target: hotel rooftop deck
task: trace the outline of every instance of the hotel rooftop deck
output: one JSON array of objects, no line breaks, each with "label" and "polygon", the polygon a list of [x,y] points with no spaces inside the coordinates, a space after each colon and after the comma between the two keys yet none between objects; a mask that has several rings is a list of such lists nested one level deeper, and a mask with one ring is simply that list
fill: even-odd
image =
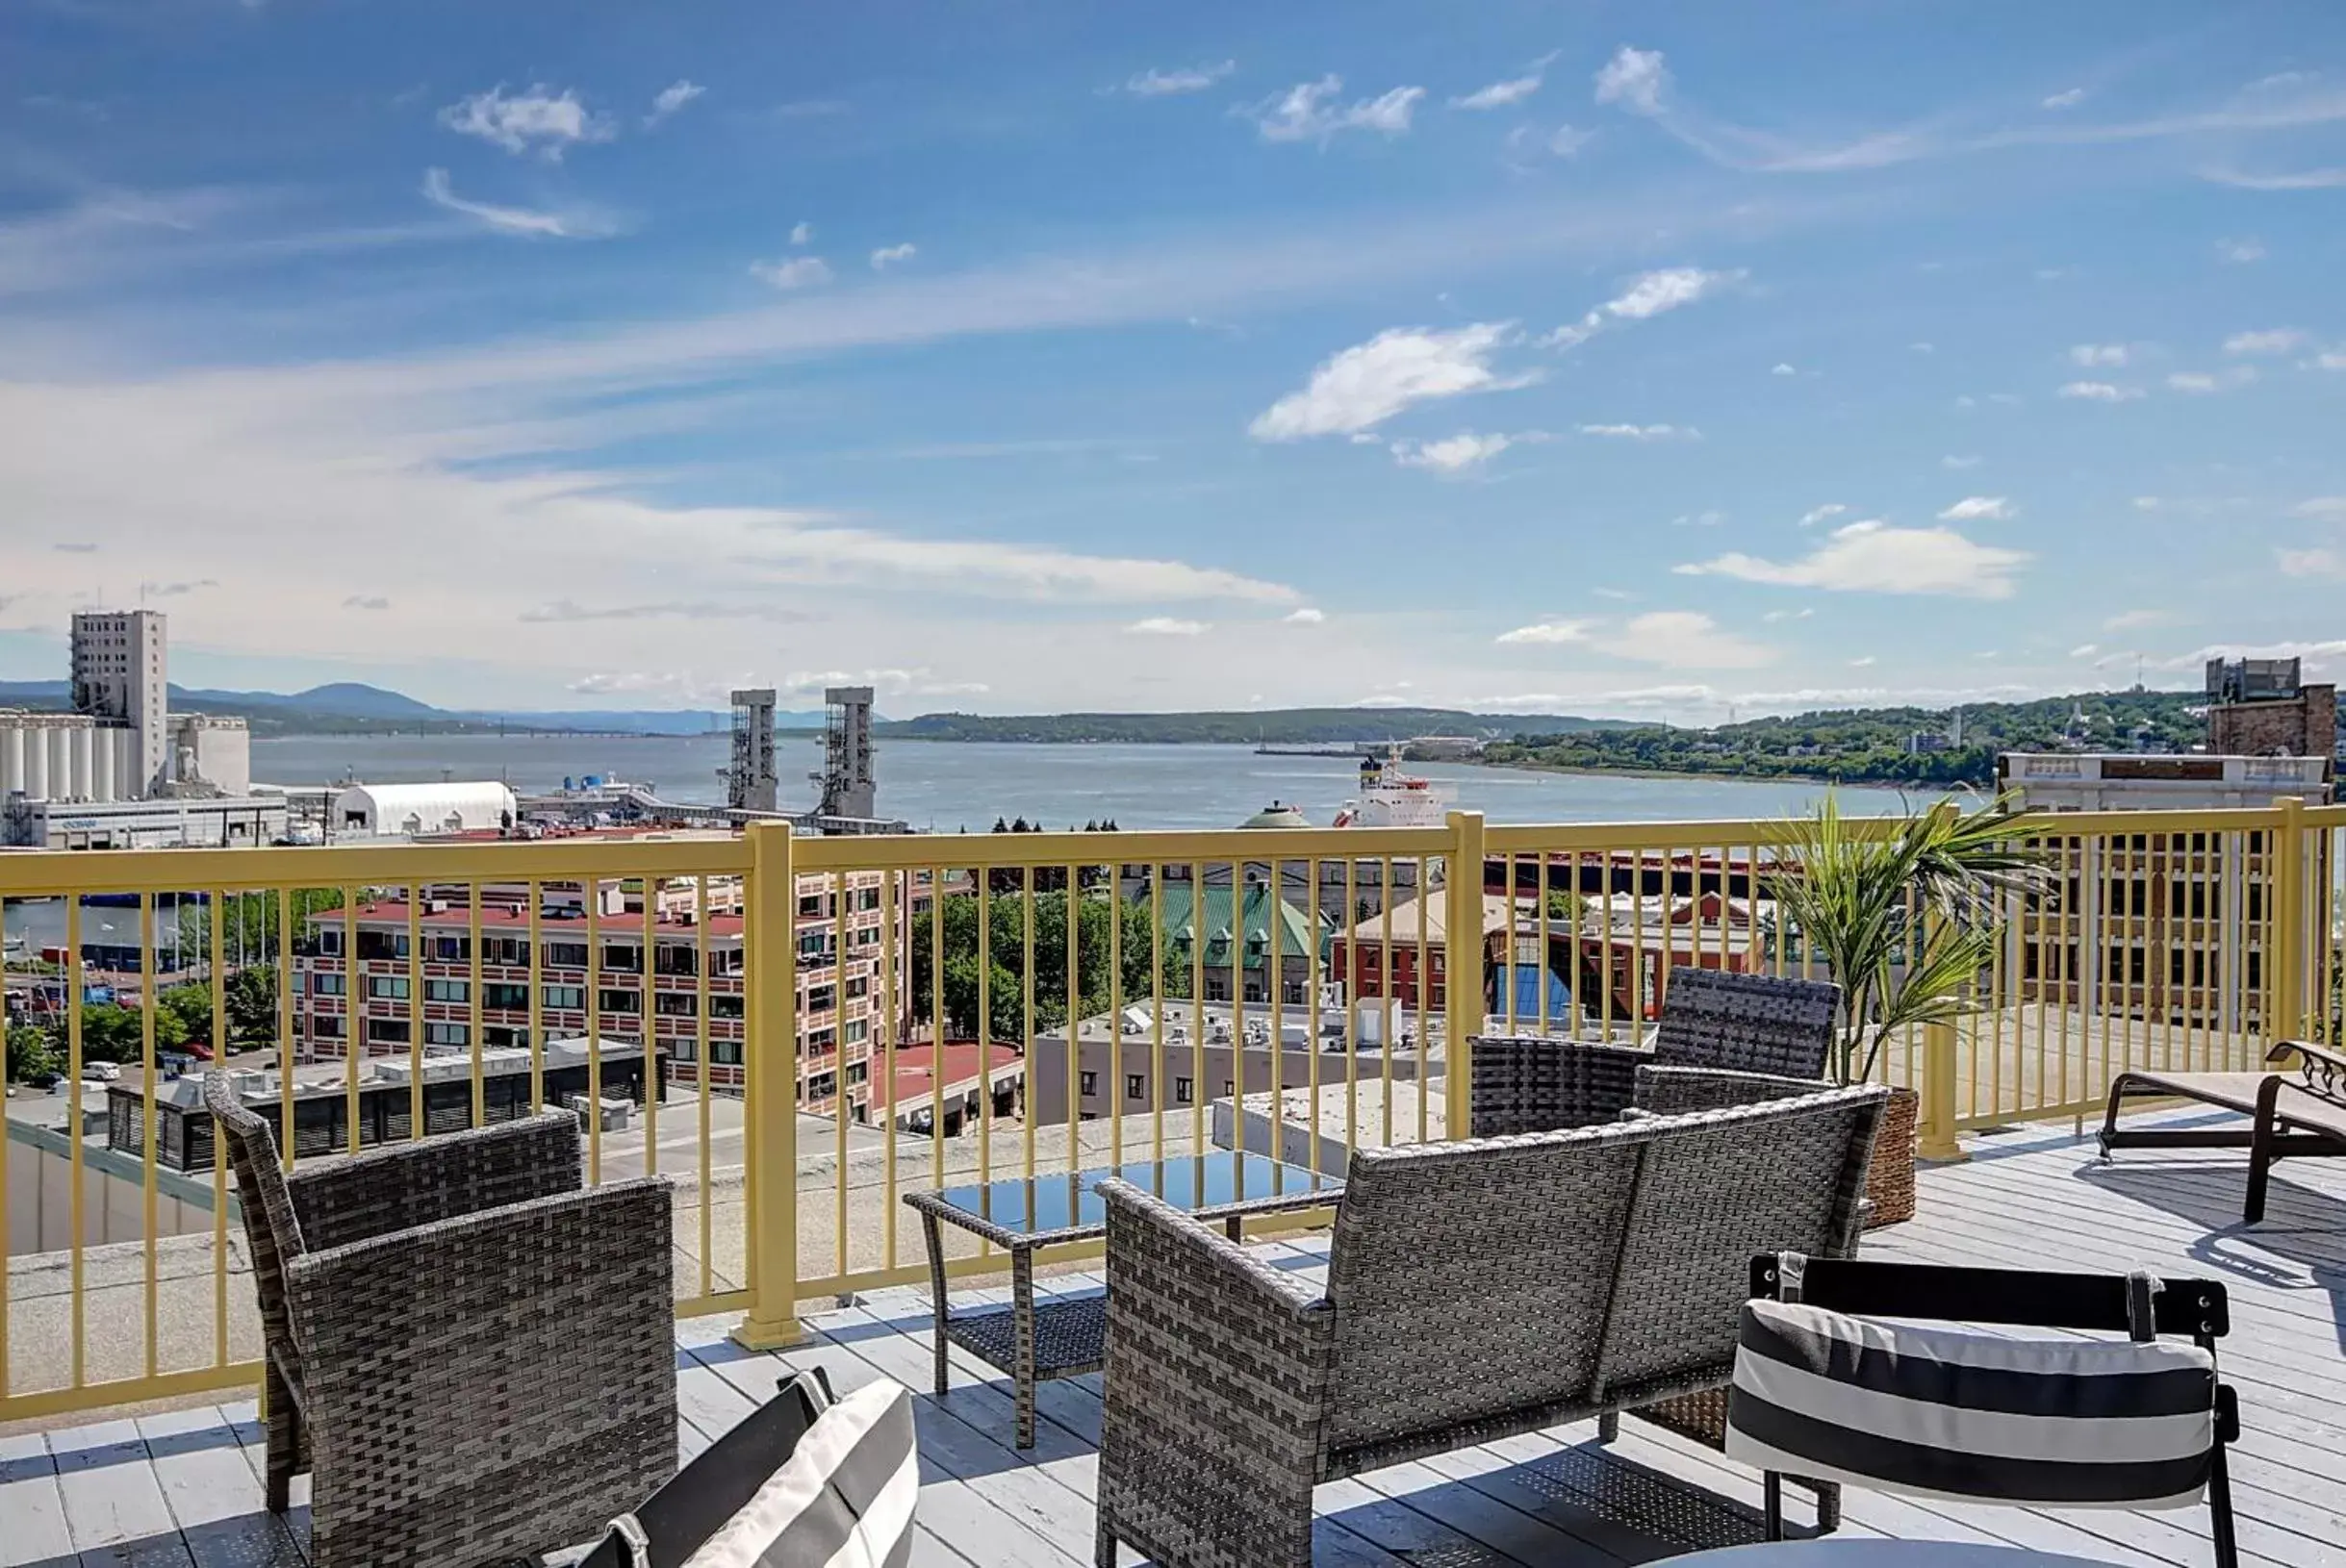
[{"label": "hotel rooftop deck", "polygon": [[[2264,1223],[2239,1225],[2245,1163],[2238,1155],[2130,1152],[2102,1166],[2090,1141],[2041,1128],[1969,1139],[1970,1162],[1924,1171],[1919,1219],[1869,1237],[1865,1255],[1912,1261],[2201,1275],[2228,1285],[2234,1328],[2218,1352],[2225,1377],[2239,1389],[2245,1432],[2231,1458],[2243,1562],[2276,1568],[2346,1562],[2346,1165],[2304,1160],[2280,1167]],[[1090,1563],[1100,1402],[1097,1378],[1044,1384],[1039,1443],[1026,1454],[1011,1448],[1011,1401],[998,1376],[962,1360],[950,1397],[931,1396],[927,1294],[893,1288],[809,1319],[813,1338],[780,1356],[745,1353],[725,1339],[720,1319],[678,1325],[679,1450],[689,1457],[748,1412],[789,1368],[822,1366],[841,1389],[890,1377],[915,1389],[924,1472],[915,1563],[931,1568],[1078,1568]],[[1598,1448],[1591,1422],[1406,1465],[1320,1488],[1317,1561],[1371,1568],[1598,1568],[1758,1539],[1756,1475],[1630,1420],[1618,1446]],[[307,1512],[279,1521],[261,1509],[259,1434],[249,1402],[0,1436],[0,1564],[300,1565]],[[2120,1564],[2204,1564],[2212,1560],[2205,1508],[2171,1513],[2027,1510],[1905,1500],[1851,1489],[1843,1533],[2010,1544]],[[1307,1237],[1262,1249],[1279,1266],[1309,1274],[1324,1266],[1324,1241]],[[1048,1280],[1056,1291],[1098,1290],[1097,1272]]]}]

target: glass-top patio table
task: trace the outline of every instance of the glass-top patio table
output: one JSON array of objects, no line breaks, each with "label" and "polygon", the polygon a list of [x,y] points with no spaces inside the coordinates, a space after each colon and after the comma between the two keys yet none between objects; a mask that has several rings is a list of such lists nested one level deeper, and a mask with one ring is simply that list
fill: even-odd
[{"label": "glass-top patio table", "polygon": [[[940,1397],[948,1392],[948,1347],[956,1344],[1012,1378],[1016,1399],[1016,1447],[1033,1447],[1037,1381],[1096,1372],[1103,1366],[1107,1307],[1104,1296],[1090,1295],[1035,1302],[1033,1285],[1033,1254],[1043,1247],[1101,1237],[1106,1229],[1105,1202],[1095,1189],[1100,1181],[1118,1176],[1203,1222],[1223,1224],[1232,1240],[1240,1239],[1247,1217],[1330,1206],[1342,1195],[1341,1179],[1254,1154],[1218,1150],[1208,1153],[1135,1162],[1117,1167],[908,1194],[904,1201],[921,1214],[931,1268],[935,1327],[935,1385]],[[1012,1304],[954,1313],[949,1309],[942,1228],[950,1224],[1007,1252],[1012,1290]]]}]

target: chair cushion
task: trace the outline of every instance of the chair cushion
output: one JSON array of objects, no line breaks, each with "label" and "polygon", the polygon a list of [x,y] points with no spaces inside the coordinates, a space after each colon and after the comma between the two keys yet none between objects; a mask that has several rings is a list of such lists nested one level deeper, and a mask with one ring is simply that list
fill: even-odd
[{"label": "chair cushion", "polygon": [[1777,1473],[1922,1495],[2055,1506],[2183,1507],[2201,1501],[2216,1442],[2214,1356],[2197,1346],[2174,1343],[2009,1337],[1957,1328],[1896,1326],[1799,1304],[1759,1299],[1743,1307],[1725,1449],[1727,1456]]},{"label": "chair cushion", "polygon": [[910,1396],[903,1386],[884,1380],[852,1393],[822,1412],[787,1460],[740,1510],[686,1559],[685,1568],[902,1568],[909,1556],[919,1479]]}]

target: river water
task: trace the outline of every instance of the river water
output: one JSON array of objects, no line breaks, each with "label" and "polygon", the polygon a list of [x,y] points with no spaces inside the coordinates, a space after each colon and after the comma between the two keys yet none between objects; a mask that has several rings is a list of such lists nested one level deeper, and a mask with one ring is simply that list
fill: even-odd
[{"label": "river water", "polygon": [[[984,830],[1000,816],[1063,828],[1110,818],[1124,829],[1195,830],[1234,826],[1274,800],[1296,806],[1315,824],[1325,824],[1357,788],[1356,765],[1341,757],[1259,755],[1246,746],[1196,745],[1062,745],[882,740],[876,748],[880,812],[931,831]],[[692,803],[721,802],[728,745],[726,737],[295,736],[253,741],[254,778],[281,785],[319,785],[350,777],[380,783],[502,779],[520,793],[546,791],[591,773],[651,785],[666,798]],[[1569,774],[1429,762],[1411,771],[1449,783],[1458,807],[1480,810],[1493,822],[1768,819],[1804,812],[1825,789],[1807,782]],[[820,765],[820,745],[811,737],[784,737],[776,746],[785,802],[814,800],[812,783],[790,787]],[[1853,812],[1897,811],[1901,797],[1890,790],[1844,789],[1844,807]]]}]

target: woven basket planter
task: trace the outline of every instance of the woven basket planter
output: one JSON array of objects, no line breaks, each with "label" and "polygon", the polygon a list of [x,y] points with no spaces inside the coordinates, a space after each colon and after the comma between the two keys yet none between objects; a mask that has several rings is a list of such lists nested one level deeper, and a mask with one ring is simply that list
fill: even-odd
[{"label": "woven basket planter", "polygon": [[1920,1101],[1919,1094],[1912,1089],[1894,1088],[1884,1109],[1879,1132],[1868,1171],[1867,1195],[1872,1206],[1865,1227],[1872,1229],[1911,1220],[1916,1215],[1916,1155]]}]

